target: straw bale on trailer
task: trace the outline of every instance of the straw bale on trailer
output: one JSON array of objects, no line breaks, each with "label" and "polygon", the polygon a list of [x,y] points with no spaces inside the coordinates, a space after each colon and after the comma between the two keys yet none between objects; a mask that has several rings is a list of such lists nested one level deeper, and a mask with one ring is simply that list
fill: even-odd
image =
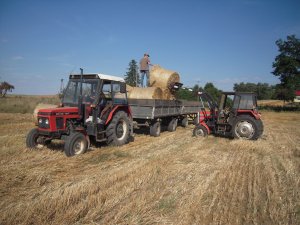
[{"label": "straw bale on trailer", "polygon": [[128,98],[131,99],[162,99],[163,97],[163,93],[161,89],[162,88],[156,87],[141,88],[139,87],[132,87],[128,85],[127,84]]},{"label": "straw bale on trailer", "polygon": [[180,77],[178,73],[174,71],[168,70],[163,68],[158,65],[154,65],[150,71],[150,87],[159,87],[163,89],[169,89],[172,84],[172,83],[179,82],[180,82]]}]

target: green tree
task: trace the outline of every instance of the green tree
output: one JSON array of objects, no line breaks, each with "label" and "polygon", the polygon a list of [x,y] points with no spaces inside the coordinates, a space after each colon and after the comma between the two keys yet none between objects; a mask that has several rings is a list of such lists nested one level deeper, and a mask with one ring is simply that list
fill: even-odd
[{"label": "green tree", "polygon": [[129,85],[134,86],[138,86],[140,83],[140,76],[138,70],[137,62],[135,60],[131,60],[129,64],[129,66],[128,70],[125,75],[125,82]]},{"label": "green tree", "polygon": [[279,55],[277,55],[273,64],[274,69],[272,73],[276,76],[278,76],[280,80],[280,86],[277,87],[276,93],[279,93],[278,97],[280,97],[284,100],[293,100],[295,90],[300,90],[300,41],[295,35],[287,36],[287,40],[280,39],[275,42],[278,47],[279,51]]},{"label": "green tree", "polygon": [[181,88],[176,94],[176,98],[178,99],[182,99],[192,101],[197,101],[199,100],[198,95],[199,97],[198,93],[199,91],[203,91],[203,88],[196,84],[193,88]]},{"label": "green tree", "polygon": [[12,91],[14,88],[14,86],[10,84],[9,83],[4,81],[5,82],[1,82],[0,85],[0,95],[1,97],[5,97],[8,91],[12,92]]},{"label": "green tree", "polygon": [[222,91],[216,88],[213,84],[214,83],[209,83],[211,82],[207,83],[206,84],[204,87],[204,91],[210,94],[213,98],[214,99],[217,101],[218,101]]},{"label": "green tree", "polygon": [[275,87],[266,83],[256,83],[258,84],[252,83],[246,83],[243,82],[239,83],[235,83],[234,86],[234,91],[239,92],[252,92],[256,94],[259,100],[266,99],[270,99],[272,98],[275,91]]}]

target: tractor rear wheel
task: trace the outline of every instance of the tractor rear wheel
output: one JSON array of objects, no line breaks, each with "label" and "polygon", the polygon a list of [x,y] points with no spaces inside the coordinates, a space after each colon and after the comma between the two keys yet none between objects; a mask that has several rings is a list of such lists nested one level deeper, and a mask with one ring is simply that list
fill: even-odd
[{"label": "tractor rear wheel", "polygon": [[206,137],[208,135],[208,131],[207,131],[206,127],[202,126],[204,125],[199,124],[197,125],[196,125],[193,131],[193,136],[198,137]]},{"label": "tractor rear wheel", "polygon": [[120,146],[125,144],[129,142],[130,134],[130,121],[127,114],[123,111],[118,111],[114,116],[112,120],[108,126],[106,132],[107,139],[107,143],[110,145]]},{"label": "tractor rear wheel", "polygon": [[150,136],[156,137],[160,136],[161,128],[161,123],[158,121],[154,123],[150,126]]},{"label": "tractor rear wheel", "polygon": [[82,133],[76,132],[74,133],[73,133],[68,137],[67,138],[65,142],[64,151],[66,155],[66,156],[70,157],[76,155],[82,154],[86,152],[88,147],[88,142],[86,138]]},{"label": "tractor rear wheel", "polygon": [[168,125],[168,131],[170,132],[174,132],[176,130],[178,122],[178,120],[179,119],[175,118],[171,120]]},{"label": "tractor rear wheel", "polygon": [[260,137],[262,133],[263,127],[261,120],[257,120],[254,118],[248,115],[241,115],[243,116],[239,116],[235,121],[233,125],[233,129],[232,133],[234,138],[250,140],[256,140]]}]

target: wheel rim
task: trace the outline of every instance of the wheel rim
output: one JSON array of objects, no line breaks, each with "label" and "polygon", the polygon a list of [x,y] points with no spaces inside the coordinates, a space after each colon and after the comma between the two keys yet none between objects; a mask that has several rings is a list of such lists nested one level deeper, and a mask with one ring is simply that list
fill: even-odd
[{"label": "wheel rim", "polygon": [[251,139],[253,136],[255,132],[255,130],[252,124],[247,121],[242,121],[238,123],[235,128],[235,132],[238,137],[244,139]]},{"label": "wheel rim", "polygon": [[35,138],[34,136],[34,141],[36,146],[34,146],[38,149],[42,149],[44,146],[44,144],[42,143],[44,143],[42,138],[38,136],[36,136]]},{"label": "wheel rim", "polygon": [[85,141],[82,139],[78,139],[74,144],[74,151],[75,155],[81,154],[85,149]]},{"label": "wheel rim", "polygon": [[202,128],[198,128],[197,130],[196,128],[195,135],[195,136],[199,136],[204,137],[205,135],[205,133],[203,129]]},{"label": "wheel rim", "polygon": [[120,120],[117,125],[116,128],[116,135],[118,140],[122,140],[125,136],[126,135],[127,125],[125,121],[124,120]]}]

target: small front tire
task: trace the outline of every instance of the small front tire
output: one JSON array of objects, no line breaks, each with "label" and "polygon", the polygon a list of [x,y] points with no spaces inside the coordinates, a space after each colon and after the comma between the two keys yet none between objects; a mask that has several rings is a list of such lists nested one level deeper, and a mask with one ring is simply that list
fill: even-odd
[{"label": "small front tire", "polygon": [[88,142],[86,138],[82,133],[76,132],[77,133],[72,133],[66,140],[65,142],[64,151],[67,157],[70,157],[76,155],[82,154],[86,152],[88,147]]},{"label": "small front tire", "polygon": [[38,149],[43,147],[44,145],[40,143],[40,138],[41,138],[39,134],[39,132],[37,128],[33,128],[28,134],[26,138],[26,146],[29,148],[34,149]]},{"label": "small front tire", "polygon": [[196,125],[193,131],[193,136],[198,137],[206,137],[208,135],[208,131],[207,131],[206,127],[202,126],[204,125],[199,124],[197,125]]}]

